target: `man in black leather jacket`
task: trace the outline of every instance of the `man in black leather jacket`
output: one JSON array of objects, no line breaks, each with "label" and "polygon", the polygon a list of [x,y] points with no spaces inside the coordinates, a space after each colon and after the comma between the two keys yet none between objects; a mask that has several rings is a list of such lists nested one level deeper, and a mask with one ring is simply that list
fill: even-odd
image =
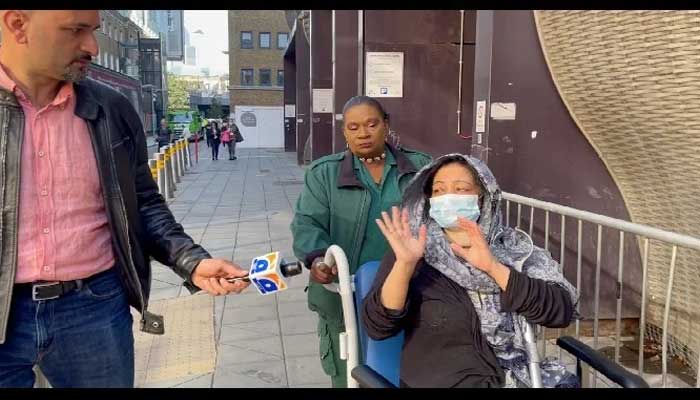
[{"label": "man in black leather jacket", "polygon": [[[162,335],[164,329],[162,317],[147,312],[150,283],[150,258],[170,267],[183,279],[190,292],[202,289],[215,296],[241,292],[249,284],[243,281],[228,283],[227,278],[246,276],[246,271],[227,260],[214,258],[192,240],[171,213],[150,174],[145,137],[139,117],[125,96],[103,84],[85,78],[90,60],[99,53],[94,32],[100,25],[99,10],[0,10],[2,41],[0,49],[0,293],[0,387],[31,387],[34,380],[33,366],[37,363],[53,387],[131,387],[134,382],[134,351],[130,305],[141,313],[141,330]],[[84,237],[94,237],[97,230],[105,241],[75,246]],[[109,264],[97,265],[90,260],[108,260]],[[91,188],[90,194],[74,188]],[[84,256],[89,252],[98,254],[92,258]],[[86,144],[71,148],[72,143]]]}]

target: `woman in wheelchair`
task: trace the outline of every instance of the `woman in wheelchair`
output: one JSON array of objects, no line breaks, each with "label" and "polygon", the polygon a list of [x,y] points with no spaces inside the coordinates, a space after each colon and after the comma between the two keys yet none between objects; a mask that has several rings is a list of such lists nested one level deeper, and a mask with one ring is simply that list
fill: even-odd
[{"label": "woman in wheelchair", "polygon": [[[391,216],[386,212],[376,221],[391,247],[382,262],[372,289],[363,302],[361,318],[368,335],[375,340],[387,339],[404,329],[405,337],[401,358],[400,385],[405,387],[530,387],[531,383],[524,334],[526,322],[553,328],[566,327],[575,318],[576,290],[564,277],[548,252],[534,245],[531,238],[522,231],[504,226],[501,221],[501,192],[492,173],[482,161],[468,156],[453,154],[439,158],[419,172],[406,190],[402,210],[394,207]],[[558,360],[546,359],[539,364],[544,387],[570,387],[578,385],[576,375],[570,374]]]}]

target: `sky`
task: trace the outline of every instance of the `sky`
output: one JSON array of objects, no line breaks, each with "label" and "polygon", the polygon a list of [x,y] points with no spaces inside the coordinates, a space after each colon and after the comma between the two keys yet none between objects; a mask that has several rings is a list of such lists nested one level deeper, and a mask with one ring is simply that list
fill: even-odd
[{"label": "sky", "polygon": [[[199,74],[201,68],[208,67],[210,70],[210,75],[217,75],[228,73],[228,55],[221,53],[228,49],[228,10],[184,10],[184,20],[185,26],[190,33],[190,45],[197,47],[197,63],[196,67],[188,66],[178,62],[172,62],[173,66],[178,65],[181,69],[181,74]],[[203,34],[195,34],[199,30]]]}]

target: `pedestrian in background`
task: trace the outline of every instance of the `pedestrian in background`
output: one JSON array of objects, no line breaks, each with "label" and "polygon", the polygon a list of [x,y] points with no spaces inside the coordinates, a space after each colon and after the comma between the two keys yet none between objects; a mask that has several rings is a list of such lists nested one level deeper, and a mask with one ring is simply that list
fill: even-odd
[{"label": "pedestrian in background", "polygon": [[235,155],[237,143],[241,143],[244,139],[238,127],[235,122],[231,119],[231,125],[230,130],[232,138],[229,148],[229,154],[231,160],[236,160],[237,156]]},{"label": "pedestrian in background", "polygon": [[221,131],[216,121],[212,121],[211,126],[211,138],[212,156],[212,160],[218,160],[219,147],[221,142]]},{"label": "pedestrian in background", "polygon": [[134,387],[134,342],[131,306],[141,314],[140,329],[148,333],[163,334],[163,318],[148,311],[152,258],[174,270],[192,293],[201,289],[218,296],[245,289],[247,282],[230,283],[225,279],[248,275],[246,271],[225,259],[215,259],[182,230],[161,195],[149,169],[145,136],[140,117],[127,98],[114,89],[86,77],[90,63],[99,54],[95,33],[100,25],[100,10],[0,10],[2,37],[0,56],[0,177],[2,221],[0,228],[0,387],[32,387],[35,382],[34,366],[38,365],[52,387]]},{"label": "pedestrian in background", "polygon": [[172,132],[168,125],[167,119],[163,118],[160,122],[160,127],[158,131],[157,138],[158,147],[159,149],[166,146],[170,144],[172,137]]},{"label": "pedestrian in background", "polygon": [[223,124],[221,135],[221,140],[222,144],[224,147],[228,147],[229,155],[229,160],[233,160],[233,153],[235,150],[232,151],[233,146],[235,146],[235,141],[232,140],[232,134],[229,128],[226,124]]}]

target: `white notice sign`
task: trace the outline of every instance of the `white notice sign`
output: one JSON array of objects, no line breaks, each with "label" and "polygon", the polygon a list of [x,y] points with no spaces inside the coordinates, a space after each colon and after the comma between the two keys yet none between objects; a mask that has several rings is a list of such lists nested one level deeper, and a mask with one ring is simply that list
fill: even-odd
[{"label": "white notice sign", "polygon": [[388,97],[399,98],[403,97],[403,78],[404,56],[404,52],[366,52],[365,79],[365,91],[367,96],[374,97]]},{"label": "white notice sign", "polygon": [[477,101],[476,106],[476,123],[475,129],[477,133],[485,133],[486,111],[486,101]]},{"label": "white notice sign", "polygon": [[313,89],[313,96],[312,100],[313,108],[313,113],[333,113],[333,89]]},{"label": "white notice sign", "polygon": [[286,104],[284,108],[284,111],[285,117],[294,117],[296,116],[295,111],[295,104]]}]

